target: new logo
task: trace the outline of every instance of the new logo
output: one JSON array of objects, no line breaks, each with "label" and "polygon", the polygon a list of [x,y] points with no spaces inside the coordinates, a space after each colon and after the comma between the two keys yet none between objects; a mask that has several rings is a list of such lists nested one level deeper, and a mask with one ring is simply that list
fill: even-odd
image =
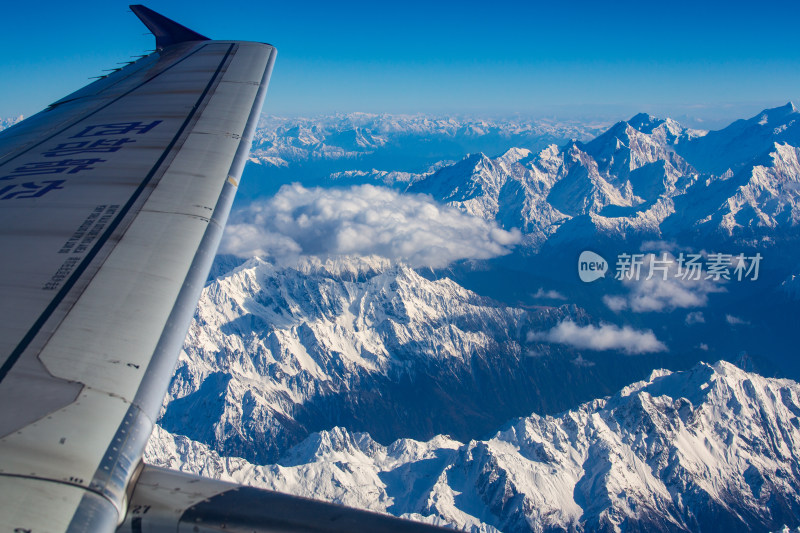
[{"label": "new logo", "polygon": [[579,255],[578,268],[578,273],[581,281],[588,283],[605,276],[608,271],[608,263],[602,256],[590,251],[584,251]]}]

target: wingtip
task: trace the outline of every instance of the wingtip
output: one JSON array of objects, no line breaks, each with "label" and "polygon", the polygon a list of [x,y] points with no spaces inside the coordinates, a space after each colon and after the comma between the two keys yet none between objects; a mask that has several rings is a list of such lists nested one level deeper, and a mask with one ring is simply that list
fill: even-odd
[{"label": "wingtip", "polygon": [[168,46],[184,42],[210,40],[210,39],[140,4],[128,5],[132,12],[136,15],[155,37],[157,49],[162,49]]}]

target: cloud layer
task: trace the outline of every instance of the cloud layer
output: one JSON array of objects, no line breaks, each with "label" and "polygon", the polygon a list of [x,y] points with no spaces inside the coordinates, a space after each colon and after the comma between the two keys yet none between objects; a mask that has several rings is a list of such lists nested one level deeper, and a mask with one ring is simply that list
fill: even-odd
[{"label": "cloud layer", "polygon": [[573,322],[568,320],[560,323],[548,331],[544,332],[528,332],[528,342],[540,341],[568,345],[580,349],[586,349],[599,351],[612,350],[619,350],[629,354],[635,354],[650,353],[666,351],[667,347],[656,338],[652,330],[636,330],[628,326],[620,327],[610,324],[580,326]]},{"label": "cloud layer", "polygon": [[413,267],[443,267],[457,259],[485,259],[509,253],[521,237],[519,230],[505,231],[492,222],[464,214],[459,210],[437,204],[430,196],[403,194],[387,188],[365,185],[344,189],[306,188],[298,184],[284,185],[274,197],[254,204],[235,214],[227,227],[220,251],[246,257],[259,256],[271,258],[280,264],[290,263],[305,255],[326,258],[348,255],[370,256],[375,255],[402,261]]}]

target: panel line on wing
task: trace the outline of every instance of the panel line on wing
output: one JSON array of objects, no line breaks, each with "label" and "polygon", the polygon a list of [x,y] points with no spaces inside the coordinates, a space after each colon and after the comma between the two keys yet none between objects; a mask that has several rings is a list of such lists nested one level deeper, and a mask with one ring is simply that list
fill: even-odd
[{"label": "panel line on wing", "polygon": [[[157,161],[105,231],[52,300],[25,335],[0,368],[0,382],[2,382],[44,325],[76,283],[90,264],[113,234],[127,214],[142,194],[188,126],[197,113],[201,109],[200,105],[205,99],[218,79],[234,48],[235,44],[230,44],[225,54],[211,78],[184,121],[171,141],[166,147]],[[150,81],[199,51],[204,45],[148,80]],[[115,102],[122,96],[75,122],[70,127],[77,124]],[[144,82],[124,95],[128,95],[148,82]],[[18,154],[8,161],[12,159],[22,154]]]}]

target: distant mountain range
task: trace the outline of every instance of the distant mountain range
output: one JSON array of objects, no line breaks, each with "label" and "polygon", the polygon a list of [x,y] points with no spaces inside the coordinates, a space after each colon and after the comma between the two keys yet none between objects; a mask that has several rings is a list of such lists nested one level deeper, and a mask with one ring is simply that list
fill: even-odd
[{"label": "distant mountain range", "polygon": [[[369,204],[342,201],[362,183],[391,188],[403,198],[422,198],[415,210],[444,204],[503,229],[519,231],[514,252],[491,259],[464,259],[443,268],[411,268],[400,260],[370,255],[300,255],[294,263],[219,255],[200,302],[147,457],[156,463],[478,531],[768,530],[800,525],[799,387],[795,382],[756,375],[800,376],[796,345],[800,275],[800,216],[799,111],[790,103],[712,133],[690,130],[671,120],[641,114],[597,134],[555,144],[504,149],[498,157],[477,153],[451,161],[427,161],[424,172],[370,163],[390,163],[429,138],[545,140],[533,126],[361,115],[304,122],[277,121],[259,132],[256,172],[313,169],[303,188],[319,200],[314,216]],[[713,278],[707,264],[696,281],[676,276],[678,254],[693,254],[707,263],[714,252],[762,257],[758,279]],[[669,260],[662,279],[613,279],[618,255],[640,254],[645,268],[665,253]],[[606,258],[611,274],[586,284],[578,279],[578,254],[585,249]],[[285,204],[288,224],[309,223],[310,206]],[[335,200],[314,186],[342,189]],[[747,373],[724,361],[710,366],[697,361],[735,360]],[[348,239],[365,240],[349,227]],[[405,212],[400,224],[415,226]]]},{"label": "distant mountain range", "polygon": [[24,117],[21,115],[17,117],[4,118],[0,118],[0,131],[1,131],[21,121]]},{"label": "distant mountain range", "polygon": [[737,121],[722,130],[708,133],[684,128],[671,119],[664,120],[642,114],[617,124],[589,142],[571,142],[560,148],[552,145],[538,153],[515,148],[494,159],[478,153],[413,182],[406,190],[430,194],[435,198],[482,218],[498,220],[502,227],[520,227],[534,245],[539,245],[558,232],[560,240],[583,240],[596,233],[617,238],[635,235],[648,238],[674,238],[694,232],[750,237],[763,230],[794,230],[800,220],[800,167],[798,160],[800,141],[800,114],[792,104],[765,111],[752,119]]},{"label": "distant mountain range", "polygon": [[249,180],[243,181],[239,196],[240,201],[275,192],[280,185],[289,181],[300,182],[309,185],[338,183],[344,185],[371,182],[375,169],[401,177],[403,182],[440,165],[442,161],[458,160],[469,152],[500,153],[515,145],[538,151],[551,143],[562,144],[572,139],[588,139],[602,131],[604,124],[588,124],[575,121],[559,122],[543,120],[513,119],[497,120],[419,115],[400,115],[352,113],[306,118],[263,117],[256,132],[248,170]]},{"label": "distant mountain range", "polygon": [[[542,287],[559,292],[600,320],[618,322],[621,318],[655,330],[667,326],[684,353],[693,345],[712,351],[706,357],[729,357],[742,351],[772,359],[758,366],[762,371],[800,377],[800,370],[790,333],[796,320],[800,278],[800,113],[791,103],[713,132],[703,132],[684,128],[674,121],[640,114],[627,121],[619,122],[589,142],[570,142],[560,147],[552,145],[537,153],[515,147],[497,158],[476,153],[404,185],[406,192],[430,194],[436,200],[484,219],[496,221],[501,228],[520,228],[524,238],[514,254],[495,259],[477,269],[475,264],[455,265],[445,274],[461,285],[516,306],[550,304],[554,301],[533,297]],[[668,253],[675,271],[680,253],[761,256],[759,278],[749,283],[722,280],[713,287],[694,285],[622,283],[613,279],[617,256],[648,252],[653,258]],[[587,248],[608,259],[612,274],[592,285],[577,283],[577,257]],[[663,312],[695,308],[697,301],[690,293],[707,291],[715,294],[702,322]],[[615,307],[615,298],[630,299]],[[643,305],[627,305],[635,298]]]},{"label": "distant mountain range", "polygon": [[259,124],[251,156],[253,162],[266,165],[286,166],[294,162],[318,159],[357,159],[370,155],[382,148],[399,147],[404,142],[416,143],[422,141],[433,146],[449,143],[458,151],[452,154],[459,156],[468,151],[471,146],[479,146],[491,154],[492,143],[513,144],[527,146],[532,142],[544,147],[547,143],[567,139],[583,139],[599,132],[602,126],[586,124],[578,121],[566,122],[520,119],[493,120],[476,118],[440,117],[424,115],[404,115],[351,113],[319,117],[301,118],[263,117]]}]

